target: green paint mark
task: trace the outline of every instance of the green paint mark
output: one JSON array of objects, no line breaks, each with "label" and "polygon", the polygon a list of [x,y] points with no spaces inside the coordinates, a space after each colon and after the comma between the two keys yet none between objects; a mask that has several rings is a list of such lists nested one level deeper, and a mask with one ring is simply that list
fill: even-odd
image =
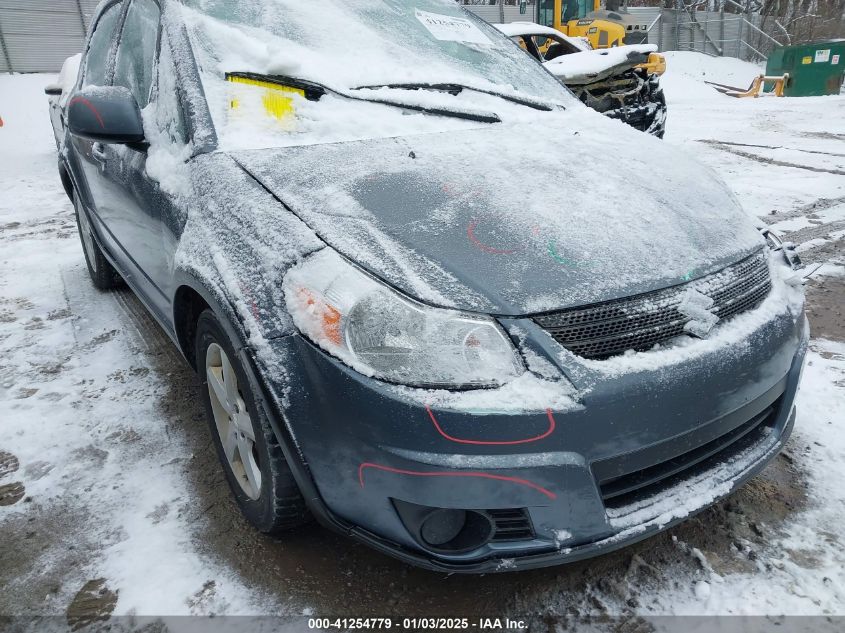
[{"label": "green paint mark", "polygon": [[694,274],[695,270],[693,269],[686,273],[682,278],[683,281],[690,281],[692,278]]},{"label": "green paint mark", "polygon": [[550,256],[556,261],[561,264],[573,267],[581,267],[592,266],[594,262],[580,262],[563,257],[558,254],[555,243],[551,240],[547,243],[547,249]]}]

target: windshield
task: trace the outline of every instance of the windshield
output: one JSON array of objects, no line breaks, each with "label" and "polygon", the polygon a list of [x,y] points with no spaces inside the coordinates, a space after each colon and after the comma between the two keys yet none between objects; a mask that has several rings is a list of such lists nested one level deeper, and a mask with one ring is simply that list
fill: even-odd
[{"label": "windshield", "polygon": [[545,100],[567,100],[567,93],[559,84],[495,29],[461,8],[454,0],[183,0],[184,4],[197,12],[189,21],[194,28],[205,31],[200,43],[225,66],[220,70],[289,75],[317,82],[339,90],[362,86],[408,83],[457,83],[521,94]]},{"label": "windshield", "polygon": [[[461,8],[454,0],[182,0],[184,15],[219,138],[224,149],[274,146],[417,133],[486,124],[548,112],[573,102],[573,97],[558,81],[496,29]],[[318,98],[305,85],[320,88]]]}]

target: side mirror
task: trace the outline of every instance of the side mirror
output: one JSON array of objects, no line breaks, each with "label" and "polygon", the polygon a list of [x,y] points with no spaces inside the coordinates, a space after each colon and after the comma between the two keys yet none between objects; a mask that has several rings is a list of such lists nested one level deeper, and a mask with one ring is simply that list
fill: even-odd
[{"label": "side mirror", "polygon": [[89,86],[75,93],[67,103],[67,124],[71,134],[90,140],[102,143],[116,143],[120,144],[139,143],[144,142],[144,133],[140,111],[136,100],[127,88],[118,86],[108,87]]}]

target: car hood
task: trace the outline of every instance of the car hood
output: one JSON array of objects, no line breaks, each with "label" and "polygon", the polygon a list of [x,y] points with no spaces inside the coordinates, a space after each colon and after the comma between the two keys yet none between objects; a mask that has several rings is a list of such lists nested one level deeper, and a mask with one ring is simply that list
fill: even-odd
[{"label": "car hood", "polygon": [[563,113],[545,116],[544,124],[492,125],[464,131],[328,144],[232,152],[231,156],[333,248],[380,278],[416,298],[435,305],[506,315],[523,315],[614,299],[661,288],[714,272],[761,247],[763,240],[723,183],[711,171],[669,145],[577,105]]},{"label": "car hood", "polygon": [[546,69],[565,83],[582,85],[605,79],[640,64],[647,62],[650,53],[656,52],[657,46],[649,44],[642,45],[632,45],[599,50],[590,50],[561,56],[542,64]]}]

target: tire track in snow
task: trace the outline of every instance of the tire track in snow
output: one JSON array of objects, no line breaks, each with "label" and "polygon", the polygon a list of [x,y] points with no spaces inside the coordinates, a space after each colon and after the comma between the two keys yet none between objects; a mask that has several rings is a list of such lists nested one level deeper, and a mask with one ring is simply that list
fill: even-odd
[{"label": "tire track in snow", "polygon": [[743,151],[729,145],[722,141],[712,140],[713,141],[702,140],[701,142],[709,145],[726,152],[751,160],[764,164],[786,167],[810,171],[816,173],[827,173],[845,176],[845,170],[835,169],[828,169],[800,164],[762,156],[749,152]]},{"label": "tire track in snow", "polygon": [[799,244],[815,239],[820,239],[828,238],[833,233],[840,231],[845,230],[845,220],[838,220],[820,224],[816,224],[793,231],[784,233],[782,237],[785,241],[790,241]]},{"label": "tire track in snow", "polygon": [[831,156],[836,157],[841,157],[845,158],[845,154],[808,149],[797,148],[775,145],[770,145],[746,143],[709,139],[696,139],[696,142],[719,146],[724,145],[738,147],[760,148],[765,149],[793,151]]},{"label": "tire track in snow", "polygon": [[787,220],[805,217],[809,214],[827,210],[835,207],[841,204],[845,204],[845,195],[837,198],[821,198],[809,203],[800,206],[786,212],[768,216],[762,216],[762,221],[770,225],[779,223]]}]

